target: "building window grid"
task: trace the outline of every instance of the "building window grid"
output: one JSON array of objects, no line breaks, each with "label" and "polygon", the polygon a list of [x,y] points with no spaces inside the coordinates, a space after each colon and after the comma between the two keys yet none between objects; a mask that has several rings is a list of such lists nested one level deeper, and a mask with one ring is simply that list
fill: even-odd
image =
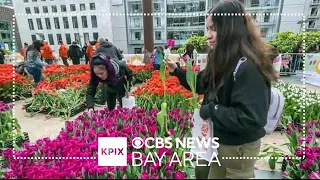
[{"label": "building window grid", "polygon": [[77,16],[73,16],[72,18],[73,28],[79,28],[78,23],[78,21]]},{"label": "building window grid", "polygon": [[39,14],[40,12],[39,7],[34,7],[34,12],[35,14]]},{"label": "building window grid", "polygon": [[60,27],[59,18],[57,17],[55,17],[54,20],[55,29],[60,29]]},{"label": "building window grid", "polygon": [[25,10],[26,14],[31,14],[31,10],[30,7],[26,7]]},{"label": "building window grid", "polygon": [[80,11],[85,11],[86,9],[86,8],[85,4],[81,3],[83,4],[80,4]]},{"label": "building window grid", "polygon": [[42,9],[43,9],[43,13],[48,13],[48,7],[47,6],[43,6]]},{"label": "building window grid", "polygon": [[97,26],[98,28],[97,19],[96,15],[92,15],[91,18],[92,29],[93,28],[97,28]]},{"label": "building window grid", "polygon": [[67,12],[66,5],[62,5],[60,6],[61,12],[66,12],[66,10]]},{"label": "building window grid", "polygon": [[38,30],[42,30],[43,29],[42,25],[41,18],[36,18],[36,19]]},{"label": "building window grid", "polygon": [[90,6],[90,10],[95,10],[96,8],[95,7],[95,3],[90,3],[89,6]]},{"label": "building window grid", "polygon": [[33,21],[32,19],[28,19],[28,23],[29,27],[30,30],[34,30],[34,26]]},{"label": "building window grid", "polygon": [[76,8],[75,4],[70,4],[70,11],[76,11]]},{"label": "building window grid", "polygon": [[64,27],[65,29],[69,29],[69,26],[68,17],[63,17],[63,21]]},{"label": "building window grid", "polygon": [[65,34],[66,38],[66,42],[67,44],[71,44],[71,37],[69,33],[67,33]]},{"label": "building window grid", "polygon": [[47,28],[49,31],[51,29],[51,25],[50,18],[45,18],[46,29]]},{"label": "building window grid", "polygon": [[87,17],[85,16],[81,16],[82,26],[82,28],[88,28]]},{"label": "building window grid", "polygon": [[58,44],[61,39],[62,41],[62,35],[60,34],[56,34]]},{"label": "building window grid", "polygon": [[52,12],[55,13],[57,12],[57,7],[58,6],[54,5],[52,7]]},{"label": "building window grid", "polygon": [[54,43],[53,34],[48,34],[48,38],[49,42],[50,45],[54,45]]}]

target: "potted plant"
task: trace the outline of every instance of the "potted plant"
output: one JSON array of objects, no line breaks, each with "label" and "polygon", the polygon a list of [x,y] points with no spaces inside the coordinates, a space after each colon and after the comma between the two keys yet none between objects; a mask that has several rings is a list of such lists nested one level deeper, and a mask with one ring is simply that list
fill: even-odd
[{"label": "potted plant", "polygon": [[125,78],[126,80],[126,84],[124,86],[126,93],[125,92],[125,97],[122,98],[122,103],[124,108],[128,108],[131,109],[136,106],[135,99],[135,97],[130,95],[130,90],[131,82],[127,80],[126,76]]}]

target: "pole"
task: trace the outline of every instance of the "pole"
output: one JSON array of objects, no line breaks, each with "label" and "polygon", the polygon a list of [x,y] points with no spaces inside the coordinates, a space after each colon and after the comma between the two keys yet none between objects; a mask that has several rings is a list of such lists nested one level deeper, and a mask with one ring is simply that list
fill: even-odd
[{"label": "pole", "polygon": [[143,10],[143,19],[144,37],[144,47],[150,52],[152,52],[154,48],[154,38],[153,21],[153,15],[150,14],[153,13],[153,0],[142,0]]}]

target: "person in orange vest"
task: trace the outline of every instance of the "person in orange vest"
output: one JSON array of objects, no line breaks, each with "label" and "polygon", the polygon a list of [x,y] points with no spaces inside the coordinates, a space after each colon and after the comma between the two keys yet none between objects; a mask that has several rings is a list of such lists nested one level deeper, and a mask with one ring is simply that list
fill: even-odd
[{"label": "person in orange vest", "polygon": [[43,43],[44,44],[42,48],[42,56],[46,63],[49,64],[53,64],[54,57],[53,52],[53,51],[50,45],[49,45],[47,40],[44,40]]},{"label": "person in orange vest", "polygon": [[26,50],[28,47],[28,43],[25,42],[24,45],[25,46],[20,49],[20,55],[24,57],[24,62],[26,60],[26,56],[25,52],[26,54]]},{"label": "person in orange vest", "polygon": [[62,60],[64,65],[67,66],[69,66],[68,61],[68,49],[66,45],[64,44],[62,40],[59,41],[60,46],[59,51],[59,56],[60,56]]},{"label": "person in orange vest", "polygon": [[86,53],[89,59],[90,64],[91,62],[91,60],[94,54],[96,47],[97,42],[95,41],[91,41],[88,46],[86,50]]}]

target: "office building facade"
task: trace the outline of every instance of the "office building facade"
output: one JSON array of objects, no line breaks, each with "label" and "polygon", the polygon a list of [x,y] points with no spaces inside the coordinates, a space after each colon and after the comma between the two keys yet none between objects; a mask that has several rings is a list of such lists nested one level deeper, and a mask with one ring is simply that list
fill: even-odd
[{"label": "office building facade", "polygon": [[13,6],[13,5],[12,1],[14,0],[0,0],[0,5],[5,6]]},{"label": "office building facade", "polygon": [[63,40],[66,44],[70,45],[75,40],[79,45],[83,46],[83,44],[98,39],[99,35],[105,37],[111,41],[113,41],[113,35],[111,26],[111,16],[105,16],[104,13],[110,13],[110,1],[80,0],[70,0],[66,1],[58,0],[14,0],[14,7],[18,24],[21,24],[20,31],[23,32],[22,41],[30,43],[36,39],[46,39],[53,48],[55,52],[58,52],[59,44],[58,45],[59,40]]},{"label": "office building facade", "polygon": [[[19,50],[21,47],[21,42],[20,37],[18,24],[15,21],[15,27],[13,27],[13,18],[14,12],[13,7],[0,5],[0,46],[1,48],[5,48],[11,51],[15,50]],[[13,31],[13,28],[15,28],[15,31]],[[15,38],[14,40],[13,38],[13,34]]]}]

